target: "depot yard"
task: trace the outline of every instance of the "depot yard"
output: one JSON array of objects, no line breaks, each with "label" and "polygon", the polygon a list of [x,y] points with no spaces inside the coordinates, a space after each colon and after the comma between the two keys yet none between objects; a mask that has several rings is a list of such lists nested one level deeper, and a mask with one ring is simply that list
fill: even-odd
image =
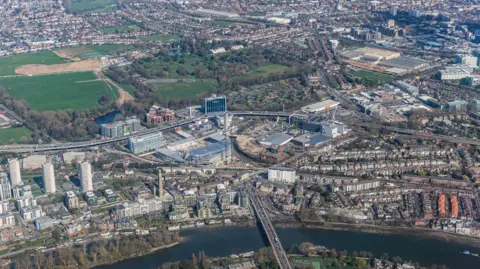
[{"label": "depot yard", "polygon": [[3,145],[8,144],[12,141],[16,143],[20,142],[19,141],[22,137],[29,138],[30,138],[32,134],[30,130],[24,127],[13,127],[15,128],[0,129],[0,144]]},{"label": "depot yard", "polygon": [[31,108],[38,111],[59,110],[73,109],[92,108],[99,105],[98,101],[100,97],[106,94],[111,94],[114,98],[118,98],[118,93],[115,88],[111,89],[107,86],[106,82],[97,79],[93,72],[78,72],[76,73],[70,73],[53,75],[33,76],[24,76],[4,78],[0,78],[0,85],[4,86],[8,94],[18,99],[24,100]]},{"label": "depot yard", "polygon": [[40,51],[42,52],[22,54],[4,57],[0,57],[0,77],[16,75],[15,70],[18,67],[29,64],[57,64],[66,63],[70,61],[65,59],[64,59],[56,55],[50,51]]},{"label": "depot yard", "polygon": [[213,89],[217,86],[217,82],[214,80],[202,80],[204,81],[186,82],[162,83],[155,83],[151,84],[157,89],[156,94],[159,96],[170,99],[192,98],[202,93],[208,92],[209,90]]}]

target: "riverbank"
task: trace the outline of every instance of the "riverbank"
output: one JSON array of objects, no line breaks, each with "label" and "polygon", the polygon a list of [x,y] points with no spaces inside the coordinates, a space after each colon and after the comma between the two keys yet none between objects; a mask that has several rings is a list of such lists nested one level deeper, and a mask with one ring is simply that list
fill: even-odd
[{"label": "riverbank", "polygon": [[362,224],[338,223],[334,222],[312,223],[305,223],[295,220],[289,221],[273,221],[273,225],[276,227],[289,228],[296,228],[319,229],[327,230],[348,231],[352,231],[379,234],[392,234],[414,236],[427,237],[442,240],[446,242],[451,242],[468,245],[474,247],[480,247],[480,238],[465,235],[446,232],[426,228],[416,227],[381,226],[376,225]]},{"label": "riverbank", "polygon": [[178,240],[180,241],[175,242],[162,246],[153,248],[147,251],[132,255],[128,257],[123,258],[112,262],[96,264],[94,265],[89,265],[88,268],[95,268],[100,266],[113,265],[117,263],[125,261],[130,259],[139,257],[147,255],[160,250],[170,248],[175,246],[179,244],[184,240],[182,239]]}]

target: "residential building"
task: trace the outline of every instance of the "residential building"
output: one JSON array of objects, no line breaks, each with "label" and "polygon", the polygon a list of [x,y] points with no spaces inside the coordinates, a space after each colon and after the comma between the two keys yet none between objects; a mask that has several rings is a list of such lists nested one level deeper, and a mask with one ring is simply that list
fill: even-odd
[{"label": "residential building", "polygon": [[127,202],[120,205],[114,206],[110,211],[111,216],[115,219],[128,218],[136,216],[151,213],[149,212],[159,211],[163,209],[163,205],[159,198],[155,197],[151,199],[141,199],[143,198],[138,199],[138,202]]},{"label": "residential building", "polygon": [[11,213],[8,213],[4,214],[0,214],[0,229],[11,227],[15,226],[15,218],[13,214]]},{"label": "residential building", "polygon": [[37,205],[38,206],[30,207],[24,207],[20,208],[20,214],[22,218],[26,221],[30,221],[38,218],[44,215],[42,209],[42,207]]},{"label": "residential building", "polygon": [[146,119],[147,123],[156,125],[164,123],[171,122],[175,120],[175,113],[174,111],[167,108],[162,108],[158,106],[154,105],[150,108],[150,109],[148,113],[146,115]]},{"label": "residential building", "polygon": [[11,186],[6,173],[1,173],[0,171],[0,200],[3,201],[8,200],[12,197],[11,192]]},{"label": "residential building", "polygon": [[225,96],[218,96],[214,95],[211,97],[205,98],[204,101],[204,113],[206,114],[218,112],[226,112],[227,110],[227,101]]},{"label": "residential building", "polygon": [[94,190],[93,189],[92,180],[92,175],[91,164],[87,161],[85,161],[80,164],[80,178],[81,188],[83,192],[90,191]]},{"label": "residential building", "polygon": [[12,159],[8,159],[9,172],[11,184],[12,187],[17,185],[21,183],[21,181],[20,164],[19,160],[16,158],[10,158]]},{"label": "residential building", "polygon": [[52,163],[50,162],[46,162],[42,164],[43,179],[43,183],[44,191],[47,193],[55,193],[56,191],[56,184],[54,172],[54,167]]},{"label": "residential building", "polygon": [[64,203],[65,205],[69,210],[74,209],[79,207],[79,203],[78,198],[73,191],[67,191],[64,196]]},{"label": "residential building", "polygon": [[106,124],[102,124],[101,127],[100,132],[102,136],[110,138],[114,138],[134,133],[140,131],[141,127],[140,120],[135,117],[131,117],[123,121],[117,121],[112,123]]},{"label": "residential building", "polygon": [[129,150],[136,154],[138,154],[158,149],[162,148],[166,143],[162,132],[157,132],[159,133],[154,133],[141,136],[137,136],[130,138],[128,142],[128,146]]},{"label": "residential building", "polygon": [[346,184],[342,186],[341,187],[342,190],[346,192],[350,192],[367,190],[376,188],[380,187],[380,181],[376,180],[369,180],[365,181],[361,181],[356,183]]},{"label": "residential building", "polygon": [[12,190],[13,198],[18,199],[16,198],[29,197],[33,197],[33,195],[31,191],[31,186],[29,185],[24,185],[23,182],[22,183],[12,188]]},{"label": "residential building", "polygon": [[295,169],[286,167],[273,167],[268,169],[268,180],[272,182],[277,182],[286,183],[291,184],[289,183],[294,183],[296,179],[296,173]]},{"label": "residential building", "polygon": [[23,197],[25,198],[20,198],[15,200],[15,205],[17,209],[18,210],[20,210],[22,208],[34,207],[37,206],[37,202],[35,198],[31,197]]}]

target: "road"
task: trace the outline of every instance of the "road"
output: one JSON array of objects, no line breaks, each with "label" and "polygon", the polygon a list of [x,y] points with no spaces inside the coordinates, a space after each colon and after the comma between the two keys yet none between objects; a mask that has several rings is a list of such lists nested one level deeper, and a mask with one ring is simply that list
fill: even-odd
[{"label": "road", "polygon": [[261,223],[271,245],[275,256],[278,262],[280,269],[292,269],[291,265],[275,230],[265,209],[266,208],[262,201],[260,200],[258,196],[254,191],[250,189],[248,193],[254,209]]}]

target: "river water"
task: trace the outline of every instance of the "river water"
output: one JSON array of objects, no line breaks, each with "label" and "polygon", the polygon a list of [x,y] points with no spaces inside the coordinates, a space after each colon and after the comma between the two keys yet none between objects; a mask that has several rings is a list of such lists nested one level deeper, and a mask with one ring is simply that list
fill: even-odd
[{"label": "river water", "polygon": [[[474,253],[480,253],[480,248],[474,248],[461,244],[445,242],[441,240],[416,236],[379,234],[349,231],[337,231],[317,229],[297,228],[276,228],[277,233],[285,248],[287,248],[292,244],[297,244],[307,241],[317,245],[321,245],[339,250],[358,251],[368,251],[378,256],[388,252],[390,257],[399,256],[403,259],[416,261],[425,266],[433,264],[445,264],[451,269],[480,269],[480,257],[476,257],[462,254],[463,250],[467,249]],[[211,257],[224,256],[257,250],[267,244],[265,236],[257,227],[230,227],[211,230],[191,230],[182,232],[181,236],[186,240],[170,249],[164,249],[147,255],[120,262],[116,264],[97,267],[97,269],[129,269],[134,268],[155,269],[165,262],[179,261],[191,257],[193,252],[198,257],[198,250],[204,250],[206,255]]]}]

